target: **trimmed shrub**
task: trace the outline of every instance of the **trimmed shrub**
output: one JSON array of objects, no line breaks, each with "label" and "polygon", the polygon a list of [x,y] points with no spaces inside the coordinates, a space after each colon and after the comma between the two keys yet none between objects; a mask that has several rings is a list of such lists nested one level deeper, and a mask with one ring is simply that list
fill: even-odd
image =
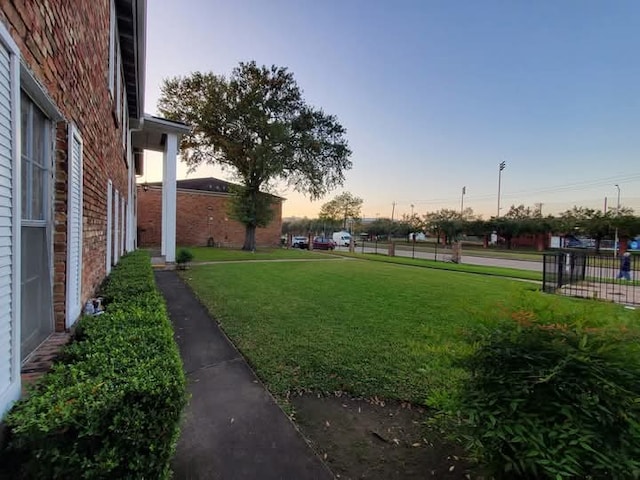
[{"label": "trimmed shrub", "polygon": [[188,263],[192,261],[194,257],[193,253],[189,249],[182,248],[177,252],[176,259],[176,263],[180,269],[185,269]]},{"label": "trimmed shrub", "polygon": [[468,361],[471,377],[462,389],[459,401],[462,433],[469,449],[498,478],[553,479],[630,479],[640,477],[640,335],[625,328],[589,328],[578,325],[539,324],[530,312],[515,313],[512,321],[501,322],[480,339],[478,348]]},{"label": "trimmed shrub", "polygon": [[15,475],[30,479],[59,478],[166,478],[170,477],[169,464],[175,449],[181,413],[186,401],[186,385],[181,361],[163,300],[155,285],[148,255],[143,252],[135,252],[123,257],[102,288],[107,313],[94,317],[83,317],[78,325],[74,342],[65,349],[62,359],[34,388],[27,399],[17,403],[5,420],[9,430],[9,438],[5,456],[21,470]]}]

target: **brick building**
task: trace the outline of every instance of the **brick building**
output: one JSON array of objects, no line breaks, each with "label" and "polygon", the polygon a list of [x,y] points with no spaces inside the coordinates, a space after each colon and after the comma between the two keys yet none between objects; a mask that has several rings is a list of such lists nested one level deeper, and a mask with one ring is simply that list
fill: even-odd
[{"label": "brick building", "polygon": [[[175,195],[175,165],[179,136],[187,126],[143,115],[144,96],[146,0],[1,0],[0,5],[0,418],[21,393],[21,365],[37,347],[53,333],[68,330],[80,316],[83,303],[90,298],[122,254],[135,247],[135,158],[145,148],[165,151],[165,175],[169,181],[166,196]],[[171,235],[170,222],[166,222],[166,234]],[[170,207],[165,217],[171,219]]]},{"label": "brick building", "polygon": [[[177,180],[177,201],[176,244],[187,246],[197,246],[214,245],[234,247],[242,246],[245,235],[245,227],[240,223],[227,217],[227,203],[229,199],[229,183],[215,178]],[[137,186],[138,210],[138,240],[141,247],[154,247],[160,245],[161,237],[161,223],[162,207],[161,203],[162,183],[150,183]],[[256,245],[261,246],[272,246],[279,245],[282,225],[282,198],[274,197],[274,217],[268,227],[256,229]]]}]

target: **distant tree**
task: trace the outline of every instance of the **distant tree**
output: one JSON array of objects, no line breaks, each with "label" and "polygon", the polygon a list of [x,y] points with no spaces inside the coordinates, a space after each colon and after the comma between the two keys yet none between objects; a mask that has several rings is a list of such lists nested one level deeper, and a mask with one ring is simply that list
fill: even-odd
[{"label": "distant tree", "polygon": [[600,252],[601,241],[605,238],[611,235],[615,228],[613,224],[614,220],[614,214],[610,211],[606,213],[602,211],[589,208],[574,206],[573,208],[559,214],[558,223],[564,234],[582,234],[594,239],[596,253]]},{"label": "distant tree", "polygon": [[192,132],[182,138],[183,159],[192,170],[203,163],[216,164],[229,169],[242,185],[233,192],[234,200],[230,209],[233,217],[245,225],[244,250],[254,250],[256,227],[267,225],[271,218],[271,204],[274,198],[261,192],[273,189],[273,182],[285,181],[296,190],[316,200],[343,183],[345,171],[351,168],[350,153],[345,136],[346,132],[336,118],[306,104],[293,75],[286,68],[258,66],[253,62],[239,64],[229,78],[211,73],[193,73],[188,76],[168,79],[163,83],[159,108],[161,114],[172,120],[178,120],[193,126]]},{"label": "distant tree", "polygon": [[519,206],[512,205],[509,210],[502,218],[515,219],[523,219],[540,218],[541,216],[538,209],[533,209],[529,207],[525,207],[523,204],[517,205]]},{"label": "distant tree", "polygon": [[361,217],[361,210],[363,202],[361,198],[355,196],[349,192],[344,192],[328,202],[323,204],[320,210],[319,217],[329,223],[336,223],[340,221],[343,223],[343,227],[346,231],[348,221],[357,223]]},{"label": "distant tree", "polygon": [[465,224],[459,211],[448,209],[442,209],[438,211],[427,213],[424,217],[424,223],[426,228],[439,236],[440,234],[444,234],[444,240],[445,244],[449,244],[462,233],[463,233]]}]

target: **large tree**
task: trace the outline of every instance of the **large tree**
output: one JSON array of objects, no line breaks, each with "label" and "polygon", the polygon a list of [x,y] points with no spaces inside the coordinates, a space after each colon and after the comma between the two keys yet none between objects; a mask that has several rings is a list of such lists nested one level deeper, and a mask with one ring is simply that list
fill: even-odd
[{"label": "large tree", "polygon": [[361,211],[363,200],[349,192],[344,192],[328,202],[322,205],[319,215],[319,218],[331,223],[336,223],[339,221],[343,223],[343,228],[346,229],[348,221],[359,221],[361,215]]},{"label": "large tree", "polygon": [[183,159],[192,170],[203,163],[220,165],[230,170],[241,186],[234,190],[230,210],[232,217],[244,224],[246,232],[243,250],[255,250],[255,228],[268,225],[272,217],[271,207],[274,197],[265,194],[279,181],[284,181],[296,190],[316,200],[343,183],[345,171],[351,168],[350,151],[345,135],[346,131],[335,117],[307,104],[292,74],[286,68],[259,66],[254,62],[239,64],[228,79],[222,75],[196,72],[188,76],[164,80],[159,107],[160,113],[167,118],[184,122],[194,127],[191,132],[182,139]]}]

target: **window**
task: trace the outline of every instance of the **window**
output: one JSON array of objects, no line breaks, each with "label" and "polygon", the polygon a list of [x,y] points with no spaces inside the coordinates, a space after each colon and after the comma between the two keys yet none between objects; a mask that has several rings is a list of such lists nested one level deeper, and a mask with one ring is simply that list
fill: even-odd
[{"label": "window", "polygon": [[121,119],[122,105],[122,67],[120,51],[119,44],[116,40],[115,44],[116,46],[116,85],[115,108],[116,108],[115,115],[116,124],[120,123]]},{"label": "window", "polygon": [[45,214],[50,206],[47,201],[49,190],[49,180],[51,172],[50,159],[50,123],[43,113],[23,91],[21,97],[21,141],[22,183],[21,187],[22,203],[22,220],[42,222],[49,217]]},{"label": "window", "polygon": [[109,35],[109,58],[108,81],[109,91],[112,97],[112,99],[114,95],[115,76],[116,68],[115,70],[116,54],[116,21],[115,0],[110,0],[110,12]]},{"label": "window", "polygon": [[125,151],[125,155],[127,159],[127,165],[128,163],[127,137],[129,127],[128,114],[128,105],[126,96],[126,92],[123,96],[122,119],[122,125],[121,123],[122,133],[122,138],[123,148]]}]

